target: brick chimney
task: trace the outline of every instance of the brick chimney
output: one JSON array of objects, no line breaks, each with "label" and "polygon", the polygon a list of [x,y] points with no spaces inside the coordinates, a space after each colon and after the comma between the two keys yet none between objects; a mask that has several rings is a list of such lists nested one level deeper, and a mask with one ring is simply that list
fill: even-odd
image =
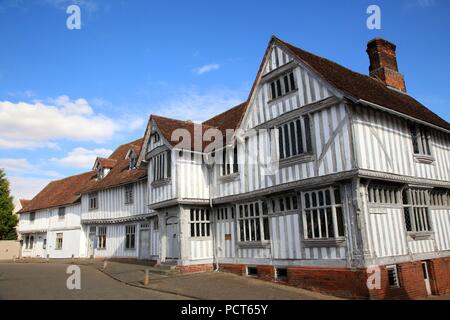
[{"label": "brick chimney", "polygon": [[370,72],[370,76],[378,79],[384,82],[387,86],[406,93],[406,84],[403,75],[398,70],[396,54],[396,46],[393,44],[381,38],[376,38],[368,42],[367,48],[367,52],[369,56],[370,64],[369,70]]}]

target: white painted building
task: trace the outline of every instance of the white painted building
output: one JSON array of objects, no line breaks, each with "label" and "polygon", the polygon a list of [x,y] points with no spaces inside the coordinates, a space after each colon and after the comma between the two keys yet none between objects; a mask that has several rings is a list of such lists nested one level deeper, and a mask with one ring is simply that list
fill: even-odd
[{"label": "white painted building", "polygon": [[[395,45],[381,39],[369,41],[370,76],[359,74],[272,37],[250,93],[246,102],[200,124],[151,115],[144,138],[120,147],[107,159],[97,159],[88,179],[75,190],[72,205],[78,208],[78,220],[61,227],[46,206],[36,206],[44,196],[40,194],[22,211],[20,231],[24,236],[47,237],[47,243],[57,243],[56,235],[67,228],[79,231],[79,236],[63,236],[77,243],[58,253],[45,248],[51,257],[62,257],[78,249],[78,257],[117,258],[154,260],[156,264],[175,263],[184,272],[218,269],[342,295],[367,298],[416,297],[449,292],[450,246],[450,125],[406,93],[405,81],[398,70]],[[381,273],[382,288],[367,288],[366,280],[374,265]],[[23,255],[42,255],[43,250],[37,246]],[[31,210],[35,211],[35,225],[26,222]]]}]

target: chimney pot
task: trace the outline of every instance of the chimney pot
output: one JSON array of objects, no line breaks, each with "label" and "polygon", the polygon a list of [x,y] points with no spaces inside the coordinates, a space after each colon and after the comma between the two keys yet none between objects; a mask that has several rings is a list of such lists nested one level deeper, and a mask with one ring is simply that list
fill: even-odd
[{"label": "chimney pot", "polygon": [[369,68],[370,76],[378,79],[384,82],[387,86],[406,93],[406,84],[403,75],[399,72],[398,67],[396,53],[396,46],[392,43],[386,40],[380,38],[376,38],[368,42],[367,48],[367,52],[369,56],[370,64]]}]

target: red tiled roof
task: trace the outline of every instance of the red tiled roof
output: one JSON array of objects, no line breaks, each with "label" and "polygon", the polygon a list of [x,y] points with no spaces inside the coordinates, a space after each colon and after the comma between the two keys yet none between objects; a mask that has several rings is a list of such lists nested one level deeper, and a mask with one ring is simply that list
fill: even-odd
[{"label": "red tiled roof", "polygon": [[98,157],[96,161],[104,168],[108,168],[110,169],[112,168],[116,165],[117,161],[116,159],[104,158],[102,158]]},{"label": "red tiled roof", "polygon": [[21,205],[22,208],[29,204],[31,200],[29,199],[19,199],[19,201]]},{"label": "red tiled roof", "polygon": [[25,206],[18,212],[20,213],[33,211],[76,203],[80,198],[80,194],[83,188],[93,179],[95,179],[96,173],[91,171],[59,180],[51,182],[42,190]]},{"label": "red tiled roof", "polygon": [[[173,146],[177,145],[179,141],[175,139],[172,140],[172,135],[175,129],[186,129],[194,139],[191,142],[191,149],[195,149],[194,142],[195,139],[202,139],[203,133],[209,129],[219,129],[225,137],[226,131],[228,129],[236,129],[239,125],[240,120],[248,103],[244,102],[202,123],[194,123],[190,121],[185,121],[168,118],[155,115],[152,115],[150,119],[153,119],[166,140]],[[203,141],[203,149],[212,142],[210,141]]]},{"label": "red tiled roof", "polygon": [[142,146],[143,138],[120,146],[113,152],[109,158],[103,159],[109,165],[113,163],[115,164],[107,175],[101,180],[97,181],[97,177],[96,172],[92,171],[73,176],[63,179],[51,182],[26,205],[18,212],[20,213],[61,206],[73,204],[79,201],[82,193],[95,191],[134,182],[146,177],[147,171],[144,169],[139,169],[129,170],[129,162],[125,157],[130,148],[139,153]]},{"label": "red tiled roof", "polygon": [[349,96],[376,104],[400,113],[445,129],[450,130],[450,124],[427,108],[409,95],[387,88],[382,82],[371,77],[350,70],[334,62],[320,57],[296,47],[279,39],[273,38],[289,49],[292,53],[304,62],[313,70],[338,89]]},{"label": "red tiled roof", "polygon": [[143,142],[143,138],[142,138],[135,141],[119,146],[110,156],[107,160],[114,164],[114,165],[109,172],[103,179],[99,180],[93,179],[95,180],[90,181],[82,191],[82,193],[85,193],[113,187],[134,182],[147,176],[147,170],[143,169],[137,169],[129,170],[129,160],[125,158],[131,147],[139,155]]}]

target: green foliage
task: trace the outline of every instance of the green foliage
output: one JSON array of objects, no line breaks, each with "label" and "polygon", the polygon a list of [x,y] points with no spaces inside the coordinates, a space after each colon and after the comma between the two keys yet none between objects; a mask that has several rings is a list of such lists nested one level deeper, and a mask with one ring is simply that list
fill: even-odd
[{"label": "green foliage", "polygon": [[0,240],[14,240],[17,238],[16,231],[16,227],[18,222],[18,218],[13,212],[14,209],[13,198],[10,194],[9,182],[6,177],[5,172],[0,168]]}]

